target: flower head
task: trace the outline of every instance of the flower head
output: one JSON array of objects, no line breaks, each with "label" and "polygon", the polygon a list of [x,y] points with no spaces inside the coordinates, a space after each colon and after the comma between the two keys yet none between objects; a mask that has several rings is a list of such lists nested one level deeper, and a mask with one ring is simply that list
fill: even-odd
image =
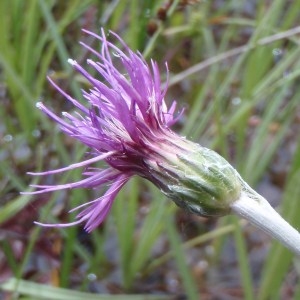
[{"label": "flower head", "polygon": [[[93,76],[74,60],[68,60],[74,69],[87,79],[92,86],[90,90],[82,92],[87,102],[85,106],[64,92],[49,78],[54,87],[74,105],[76,112],[72,114],[64,112],[62,117],[58,116],[41,103],[37,103],[37,107],[59,124],[62,131],[89,147],[90,159],[56,170],[30,174],[35,175],[47,175],[62,172],[81,167],[85,167],[83,174],[85,178],[77,182],[52,186],[34,185],[37,189],[33,194],[55,191],[63,189],[84,188],[94,188],[109,184],[107,191],[99,198],[81,205],[72,210],[82,210],[77,216],[78,221],[67,224],[59,224],[55,226],[67,226],[84,222],[86,231],[91,231],[101,223],[108,213],[116,196],[125,183],[133,176],[137,175],[147,179],[156,185],[165,194],[180,206],[201,215],[213,216],[227,214],[230,208],[229,204],[238,199],[241,191],[241,183],[238,175],[228,162],[216,153],[199,145],[189,141],[173,132],[170,128],[180,116],[175,117],[176,101],[168,108],[164,99],[168,87],[162,89],[159,70],[157,65],[153,60],[148,66],[141,54],[132,52],[117,34],[111,33],[122,45],[124,52],[107,40],[103,29],[101,36],[84,30],[88,34],[101,41],[102,47],[99,53],[85,44],[80,43],[96,57],[97,61],[88,59],[86,63],[96,71],[97,76]],[[101,160],[107,163],[107,169],[91,168],[92,164]],[[118,70],[115,65],[116,59],[122,67]]]}]

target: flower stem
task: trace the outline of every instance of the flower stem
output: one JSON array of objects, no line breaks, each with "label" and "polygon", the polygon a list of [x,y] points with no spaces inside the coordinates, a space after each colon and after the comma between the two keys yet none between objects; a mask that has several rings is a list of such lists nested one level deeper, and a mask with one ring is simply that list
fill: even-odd
[{"label": "flower stem", "polygon": [[233,212],[249,221],[253,224],[261,229],[271,236],[275,238],[296,254],[300,256],[300,233],[281,217],[263,197],[259,195],[259,197],[255,198],[248,196],[247,192],[243,191],[239,199],[233,203],[232,202],[231,208]]}]

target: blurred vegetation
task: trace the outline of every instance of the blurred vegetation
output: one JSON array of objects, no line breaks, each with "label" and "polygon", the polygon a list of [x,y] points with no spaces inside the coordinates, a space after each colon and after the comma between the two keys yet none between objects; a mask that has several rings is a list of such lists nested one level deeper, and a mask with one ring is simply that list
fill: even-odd
[{"label": "blurred vegetation", "polygon": [[80,178],[80,172],[71,172],[66,175],[32,179],[26,172],[58,168],[80,160],[87,150],[67,137],[35,108],[35,103],[41,99],[57,112],[70,110],[68,103],[47,83],[46,76],[50,76],[65,90],[80,99],[80,88],[86,84],[67,65],[69,56],[84,64],[87,54],[78,43],[81,39],[99,49],[99,44],[83,34],[81,28],[99,32],[100,27],[117,32],[130,46],[144,54],[147,60],[153,57],[161,66],[161,72],[165,74],[165,60],[170,70],[170,85],[167,101],[176,99],[180,107],[185,107],[185,113],[179,126],[173,129],[190,139],[215,149],[230,161],[250,184],[258,189],[296,228],[300,229],[300,181],[300,97],[299,78],[300,72],[299,21],[300,1],[255,1],[217,0],[207,1],[161,0],[157,1],[119,0],[106,1],[86,0],[59,1],[55,0],[1,0],[0,5],[0,194],[0,283],[0,298],[7,299],[135,299],[174,299],[174,295],[179,298],[194,299],[299,299],[300,295],[299,274],[299,260],[283,247],[246,223],[231,216],[214,221],[190,215],[180,210],[152,186],[138,178],[131,181],[118,196],[113,208],[113,212],[102,226],[88,236],[80,226],[64,229],[41,228],[33,224],[34,220],[49,222],[66,222],[74,219],[74,214],[68,214],[69,209],[94,197],[103,191],[78,190],[41,195],[37,197],[20,195],[34,180],[49,184],[73,181]]}]

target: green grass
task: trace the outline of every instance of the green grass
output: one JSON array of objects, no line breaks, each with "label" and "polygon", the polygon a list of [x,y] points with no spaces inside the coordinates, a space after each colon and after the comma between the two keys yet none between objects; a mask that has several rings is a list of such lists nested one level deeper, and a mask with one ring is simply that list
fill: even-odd
[{"label": "green grass", "polygon": [[[181,1],[173,1],[163,22],[155,14],[168,1],[132,1],[122,0],[116,1],[76,0],[67,2],[50,0],[2,0],[0,4],[0,43],[1,87],[0,133],[2,137],[0,152],[0,230],[5,238],[0,241],[0,251],[6,258],[11,274],[9,281],[0,285],[0,289],[12,292],[15,299],[78,299],[84,296],[91,298],[91,284],[85,275],[96,274],[98,282],[110,282],[113,270],[120,275],[115,292],[123,295],[93,295],[94,299],[135,299],[124,294],[137,294],[136,299],[151,299],[149,290],[141,290],[144,283],[168,271],[177,273],[178,290],[190,299],[198,299],[199,295],[214,287],[209,275],[218,269],[226,243],[233,238],[240,279],[237,283],[245,299],[281,299],[286,277],[291,273],[298,277],[299,272],[298,261],[290,252],[276,242],[272,242],[270,253],[265,258],[258,284],[255,279],[248,255],[250,251],[245,233],[248,227],[233,217],[223,218],[209,226],[201,219],[190,216],[183,224],[196,223],[193,236],[186,236],[177,218],[187,215],[181,212],[155,188],[139,178],[132,179],[118,195],[111,214],[103,226],[81,241],[80,227],[52,230],[30,225],[25,210],[42,222],[56,222],[74,220],[74,214],[66,214],[67,210],[94,197],[95,191],[78,190],[67,193],[55,193],[40,197],[19,195],[31,183],[37,183],[45,179],[26,176],[27,171],[52,169],[79,161],[87,150],[60,133],[56,127],[35,108],[35,103],[42,99],[57,112],[70,109],[63,100],[47,83],[45,75],[49,74],[69,93],[80,99],[80,88],[85,86],[66,63],[69,56],[83,62],[87,54],[77,43],[86,38],[79,28],[83,26],[98,32],[100,27],[118,32],[130,46],[144,54],[147,59],[156,59],[164,72],[164,63],[167,59],[170,72],[170,86],[167,101],[176,99],[180,107],[187,107],[181,123],[176,130],[188,138],[218,151],[234,165],[250,185],[255,187],[271,174],[282,148],[291,155],[284,171],[288,173],[280,188],[283,194],[278,208],[284,217],[296,227],[300,228],[299,218],[300,208],[299,174],[300,170],[299,114],[300,100],[299,77],[300,73],[298,28],[297,21],[300,1],[259,1],[251,8],[252,1],[226,1],[226,5],[217,6],[216,1],[201,1],[185,6]],[[39,270],[32,276],[26,272],[33,256],[41,250],[40,240],[54,234],[48,246],[61,245],[57,253],[59,268],[51,266],[55,279],[47,279],[47,288],[40,282],[46,270]],[[199,250],[199,258],[208,262],[207,274],[199,279],[193,271],[193,264],[187,259],[194,249]],[[79,179],[80,171],[46,179],[62,183]],[[19,241],[18,230],[24,235],[20,240],[24,247],[22,257],[14,256],[14,242]],[[149,22],[157,23],[157,30],[151,37],[146,33]],[[106,248],[112,245],[117,258],[111,258]],[[207,245],[214,249],[212,256],[205,255]],[[300,285],[296,282],[294,300],[299,293]],[[274,49],[279,49],[282,54],[274,56]],[[74,274],[80,278],[76,283],[74,288]],[[163,250],[159,246],[160,240],[165,242]],[[19,227],[9,223],[13,218]],[[161,293],[172,298],[172,293]]]}]

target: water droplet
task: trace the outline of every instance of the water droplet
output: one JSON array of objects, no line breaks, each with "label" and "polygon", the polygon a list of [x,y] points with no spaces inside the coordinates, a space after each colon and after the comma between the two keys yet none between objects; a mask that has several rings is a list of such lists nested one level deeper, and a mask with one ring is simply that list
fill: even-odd
[{"label": "water droplet", "polygon": [[7,136],[6,134],[3,138],[4,141],[7,142],[11,142],[13,140],[13,136],[9,134]]},{"label": "water droplet", "polygon": [[55,76],[55,71],[51,69],[47,71],[47,76],[51,77],[54,76]]},{"label": "water droplet", "polygon": [[272,51],[273,56],[275,63],[278,63],[282,57],[283,56],[283,52],[282,49],[278,48],[274,48]]},{"label": "water droplet", "polygon": [[37,129],[32,131],[32,136],[36,138],[39,138],[41,135],[41,131]]},{"label": "water droplet", "polygon": [[150,9],[146,9],[145,12],[145,17],[148,18],[149,18],[151,14],[151,10]]},{"label": "water droplet", "polygon": [[97,279],[97,275],[93,273],[91,273],[87,275],[88,280],[91,281],[95,281]]},{"label": "water droplet", "polygon": [[117,52],[113,51],[115,52],[112,52],[113,56],[117,57],[121,57],[121,55]]},{"label": "water droplet", "polygon": [[168,287],[169,290],[175,293],[177,291],[179,282],[178,281],[174,276],[173,274],[169,274],[169,276],[167,278],[166,283]]},{"label": "water droplet", "polygon": [[234,106],[236,106],[240,104],[241,103],[241,99],[242,98],[236,97],[231,100],[231,101]]},{"label": "water droplet", "polygon": [[212,257],[215,253],[215,248],[210,245],[209,245],[205,247],[205,251],[208,256]]},{"label": "water droplet", "polygon": [[272,51],[272,54],[275,56],[281,56],[283,53],[282,49],[278,48],[274,48]]},{"label": "water droplet", "polygon": [[205,260],[200,260],[197,264],[198,267],[204,270],[207,269],[208,265],[209,265],[207,261]]}]

